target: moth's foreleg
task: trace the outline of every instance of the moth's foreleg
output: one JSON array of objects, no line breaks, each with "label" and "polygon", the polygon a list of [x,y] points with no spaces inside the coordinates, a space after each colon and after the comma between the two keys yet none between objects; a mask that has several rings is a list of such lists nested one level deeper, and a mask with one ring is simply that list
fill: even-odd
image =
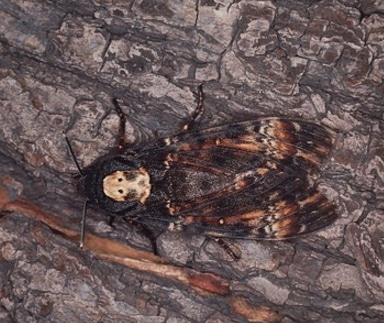
[{"label": "moth's foreleg", "polygon": [[135,218],[126,217],[122,218],[129,224],[133,226],[136,230],[143,234],[149,241],[151,245],[153,253],[156,255],[158,255],[157,237],[151,228],[144,224],[145,223],[140,222],[139,218],[133,217]]},{"label": "moth's foreleg", "polygon": [[119,128],[118,135],[116,141],[116,148],[118,152],[121,152],[124,148],[126,144],[125,128],[126,118],[119,104],[118,103],[116,98],[115,97],[112,101],[113,104],[116,112],[118,114],[119,120]]},{"label": "moth's foreleg", "polygon": [[200,84],[198,87],[198,100],[197,105],[194,111],[187,122],[182,128],[182,132],[186,132],[192,129],[194,125],[196,120],[203,112],[203,108],[204,94],[202,88],[203,84]]}]

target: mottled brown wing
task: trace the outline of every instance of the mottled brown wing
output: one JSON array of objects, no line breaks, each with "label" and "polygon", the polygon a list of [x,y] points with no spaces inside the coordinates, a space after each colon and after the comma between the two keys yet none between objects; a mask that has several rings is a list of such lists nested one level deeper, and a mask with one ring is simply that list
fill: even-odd
[{"label": "mottled brown wing", "polygon": [[281,165],[301,171],[319,167],[322,161],[328,154],[332,145],[332,141],[327,131],[321,126],[300,120],[273,118],[265,118],[246,122],[238,123],[196,131],[186,133],[170,139],[179,155],[195,157],[199,159],[208,155],[212,158],[211,162],[216,165],[228,166],[233,170],[238,170],[228,158],[232,156],[237,160],[245,158],[243,162],[253,165],[259,163],[258,160],[261,155]]},{"label": "mottled brown wing", "polygon": [[256,239],[277,239],[288,238],[319,229],[331,223],[337,217],[334,205],[329,200],[310,185],[307,178],[309,173],[320,166],[321,162],[331,149],[332,140],[324,128],[315,124],[298,120],[271,118],[257,120],[191,132],[165,139],[163,150],[167,152],[165,158],[169,168],[163,187],[168,193],[167,211],[175,220],[179,218],[179,224],[211,236]]}]

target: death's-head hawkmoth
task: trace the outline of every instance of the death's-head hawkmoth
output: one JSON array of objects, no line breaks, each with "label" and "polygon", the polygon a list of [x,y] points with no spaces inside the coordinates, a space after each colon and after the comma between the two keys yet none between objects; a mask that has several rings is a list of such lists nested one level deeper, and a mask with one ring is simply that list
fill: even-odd
[{"label": "death's-head hawkmoth", "polygon": [[202,109],[202,92],[200,87],[200,100],[195,115],[179,134],[150,142],[132,150],[124,140],[125,116],[115,99],[114,106],[120,118],[120,127],[117,146],[108,154],[97,159],[93,164],[82,170],[82,188],[88,202],[96,205],[111,215],[134,218],[148,226],[161,226],[173,230],[189,229],[201,234],[216,238],[273,239],[286,239],[323,228],[333,222],[337,217],[335,206],[308,181],[308,175],[318,168],[331,149],[332,140],[328,132],[323,126],[300,119],[269,117],[204,129],[190,130],[193,121]]}]

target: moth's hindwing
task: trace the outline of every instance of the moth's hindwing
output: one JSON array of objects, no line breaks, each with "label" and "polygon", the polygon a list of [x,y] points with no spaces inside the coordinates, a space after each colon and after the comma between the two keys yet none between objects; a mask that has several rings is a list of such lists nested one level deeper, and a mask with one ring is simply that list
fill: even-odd
[{"label": "moth's hindwing", "polygon": [[84,171],[84,190],[89,200],[111,213],[135,218],[150,226],[164,226],[174,230],[190,229],[196,232],[214,237],[222,237],[256,239],[283,239],[314,231],[329,225],[337,217],[335,206],[309,182],[308,177],[313,171],[318,169],[322,161],[329,153],[332,143],[331,137],[322,126],[300,120],[276,118],[263,118],[256,120],[200,130],[185,132],[175,136],[154,141],[132,151],[124,147],[117,153],[112,153],[99,159]]}]

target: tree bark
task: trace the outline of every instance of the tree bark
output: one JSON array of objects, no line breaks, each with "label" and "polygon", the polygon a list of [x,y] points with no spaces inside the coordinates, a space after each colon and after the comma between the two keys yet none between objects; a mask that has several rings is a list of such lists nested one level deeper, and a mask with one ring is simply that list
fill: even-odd
[{"label": "tree bark", "polygon": [[[382,322],[384,318],[383,246],[384,228],[384,148],[383,144],[384,6],[380,1],[309,0],[293,1],[111,1],[4,1],[0,2],[0,209],[1,272],[0,317],[1,322],[367,322]],[[112,108],[111,99],[118,98],[127,118],[127,140],[135,145],[178,133],[196,107],[198,85],[204,83],[204,112],[196,127],[207,127],[267,116],[284,116],[307,119],[328,126],[335,140],[334,149],[319,178],[320,188],[338,207],[340,218],[325,230],[291,241],[228,241],[242,256],[236,262],[213,241],[191,234],[164,232],[157,237],[160,257],[150,256],[151,243],[140,231],[118,219],[111,228],[105,214],[93,209],[88,212],[87,230],[90,234],[84,251],[77,246],[83,198],[77,194],[75,175],[77,170],[65,144],[64,134],[68,137],[83,168],[113,147],[118,129],[118,119]],[[124,244],[147,251],[143,253],[125,249]]]}]

